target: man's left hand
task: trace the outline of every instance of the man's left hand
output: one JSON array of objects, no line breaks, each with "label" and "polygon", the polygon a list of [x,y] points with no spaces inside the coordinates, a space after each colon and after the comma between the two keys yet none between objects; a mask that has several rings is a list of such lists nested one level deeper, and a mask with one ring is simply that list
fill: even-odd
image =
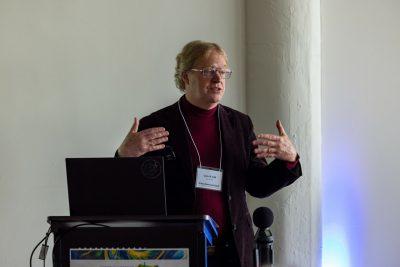
[{"label": "man's left hand", "polygon": [[281,160],[289,162],[293,162],[296,160],[297,154],[296,150],[294,146],[285,131],[280,120],[277,120],[276,125],[279,132],[279,136],[271,134],[257,134],[257,140],[253,140],[253,144],[257,147],[253,150],[258,158],[262,158],[266,157],[269,158],[273,157]]}]

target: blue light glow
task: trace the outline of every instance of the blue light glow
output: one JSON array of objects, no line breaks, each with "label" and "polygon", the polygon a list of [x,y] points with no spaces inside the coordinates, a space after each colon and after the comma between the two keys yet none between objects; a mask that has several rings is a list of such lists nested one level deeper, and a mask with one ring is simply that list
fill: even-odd
[{"label": "blue light glow", "polygon": [[348,241],[344,229],[339,225],[335,225],[331,225],[325,226],[323,240],[323,244],[322,267],[350,267],[350,259],[349,254]]},{"label": "blue light glow", "polygon": [[363,225],[365,221],[363,217],[363,213],[361,202],[362,197],[360,192],[364,188],[362,178],[360,156],[350,151],[357,151],[355,141],[352,145],[336,143],[327,145],[325,150],[326,154],[323,164],[322,223],[322,267],[360,267],[364,266],[362,261],[363,237]]}]

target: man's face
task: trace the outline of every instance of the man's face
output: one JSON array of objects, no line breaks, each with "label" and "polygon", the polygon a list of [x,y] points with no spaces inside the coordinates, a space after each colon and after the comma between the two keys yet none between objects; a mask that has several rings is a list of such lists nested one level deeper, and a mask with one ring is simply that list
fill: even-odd
[{"label": "man's face", "polygon": [[[216,106],[220,101],[224,93],[225,85],[225,81],[218,72],[211,78],[204,77],[201,72],[197,71],[190,71],[190,70],[184,74],[185,90],[186,96],[189,102],[195,105],[204,109],[210,109]],[[212,50],[207,53],[202,57],[197,60],[192,68],[195,69],[201,69],[206,68],[213,67],[217,69],[227,69],[227,64],[224,55]]]}]

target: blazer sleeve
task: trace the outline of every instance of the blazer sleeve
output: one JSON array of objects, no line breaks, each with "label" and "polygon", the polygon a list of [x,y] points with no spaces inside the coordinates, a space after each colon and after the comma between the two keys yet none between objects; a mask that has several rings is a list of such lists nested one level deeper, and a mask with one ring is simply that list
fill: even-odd
[{"label": "blazer sleeve", "polygon": [[254,197],[263,198],[271,195],[282,188],[291,184],[295,181],[302,175],[302,171],[300,161],[292,168],[288,169],[287,162],[277,159],[268,164],[266,160],[257,158],[254,152],[254,147],[252,143],[256,138],[253,128],[253,124],[248,116],[248,125],[247,127],[248,131],[247,146],[249,150],[247,154],[248,156],[248,167],[246,181],[246,191]]}]

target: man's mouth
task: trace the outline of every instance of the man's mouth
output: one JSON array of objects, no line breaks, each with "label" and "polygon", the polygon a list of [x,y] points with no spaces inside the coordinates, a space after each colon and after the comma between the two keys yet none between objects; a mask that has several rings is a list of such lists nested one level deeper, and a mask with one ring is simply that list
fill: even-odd
[{"label": "man's mouth", "polygon": [[213,85],[209,87],[211,89],[215,91],[221,91],[222,89],[223,88],[217,85]]}]

